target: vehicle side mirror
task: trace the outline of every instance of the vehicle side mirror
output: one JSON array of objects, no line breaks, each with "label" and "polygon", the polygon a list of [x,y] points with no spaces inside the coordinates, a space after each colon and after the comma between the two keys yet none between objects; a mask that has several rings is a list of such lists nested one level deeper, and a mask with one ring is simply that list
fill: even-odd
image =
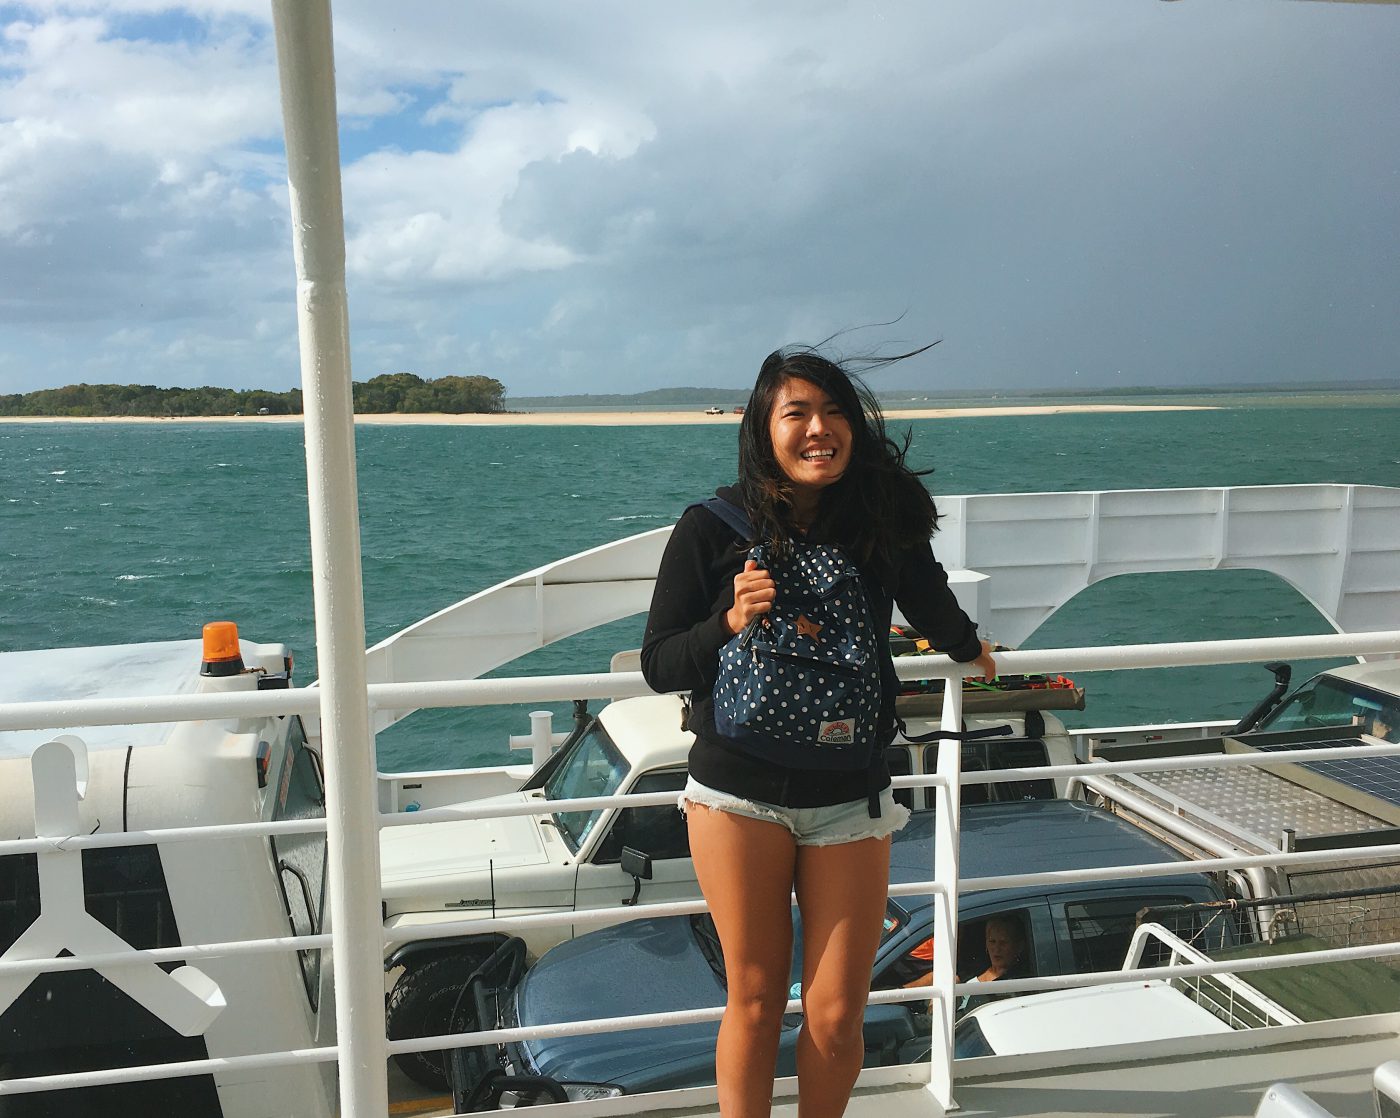
[{"label": "vehicle side mirror", "polygon": [[620,858],[621,869],[634,879],[634,889],[631,898],[621,900],[623,905],[635,905],[638,901],[642,880],[651,880],[653,875],[651,855],[633,848],[624,846]]}]

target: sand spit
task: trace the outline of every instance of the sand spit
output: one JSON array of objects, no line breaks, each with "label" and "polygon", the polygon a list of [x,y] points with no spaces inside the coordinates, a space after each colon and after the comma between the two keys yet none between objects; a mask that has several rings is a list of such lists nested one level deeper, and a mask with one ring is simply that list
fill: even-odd
[{"label": "sand spit", "polygon": [[[548,426],[578,426],[711,425],[738,424],[740,418],[737,414],[707,415],[700,410],[596,412],[580,411],[450,415],[446,414],[368,414],[356,416],[357,425]],[[893,409],[884,412],[887,419],[898,420],[1134,412],[1216,410],[1212,407],[1197,405],[1056,404],[961,408]],[[32,417],[0,416],[0,423],[192,424],[203,423],[238,424],[301,424],[302,416],[261,416],[153,417]]]}]

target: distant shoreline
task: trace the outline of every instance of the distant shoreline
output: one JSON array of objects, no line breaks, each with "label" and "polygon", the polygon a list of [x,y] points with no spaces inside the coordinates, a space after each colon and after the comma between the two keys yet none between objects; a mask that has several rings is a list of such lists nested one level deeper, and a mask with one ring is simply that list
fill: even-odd
[{"label": "distant shoreline", "polygon": [[[380,413],[356,415],[355,423],[360,426],[442,425],[447,426],[584,426],[703,425],[737,424],[741,417],[733,412],[713,416],[696,409],[676,409],[664,411],[567,411],[446,414],[438,413]],[[885,410],[885,418],[895,420],[969,418],[997,416],[1032,416],[1066,414],[1218,410],[1217,406],[1186,404],[1049,404],[994,407],[900,408]],[[51,423],[142,424],[295,424],[303,422],[301,414],[254,416],[122,417],[0,416],[0,424]]]}]

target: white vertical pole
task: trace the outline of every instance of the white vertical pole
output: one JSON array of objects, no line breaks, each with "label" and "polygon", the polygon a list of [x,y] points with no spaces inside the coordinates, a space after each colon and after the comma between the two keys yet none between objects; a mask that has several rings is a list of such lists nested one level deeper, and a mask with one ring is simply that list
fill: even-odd
[{"label": "white vertical pole", "polygon": [[[952,1034],[955,1008],[952,989],[956,974],[957,951],[961,743],[957,739],[943,738],[939,743],[937,773],[945,783],[935,791],[934,880],[945,888],[934,899],[934,920],[933,989],[937,992],[932,1023],[931,1067],[928,1089],[941,1113],[956,1108],[952,1096],[953,1070]],[[946,680],[940,728],[946,731],[960,731],[962,718],[962,680],[956,677]]]},{"label": "white vertical pole", "polygon": [[345,274],[345,255],[329,0],[273,0],[285,130],[296,270],[318,667],[320,676],[322,736],[327,784],[328,879],[335,982],[341,1116],[354,1118],[383,1115],[388,1105],[382,975],[382,931],[375,771],[365,669],[365,643]]}]

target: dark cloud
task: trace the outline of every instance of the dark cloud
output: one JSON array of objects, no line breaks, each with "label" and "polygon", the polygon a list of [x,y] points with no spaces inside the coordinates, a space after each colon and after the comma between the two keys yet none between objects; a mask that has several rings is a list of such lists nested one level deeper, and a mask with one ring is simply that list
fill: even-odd
[{"label": "dark cloud", "polygon": [[[549,7],[517,3],[380,5],[355,0],[336,7],[341,100],[355,133],[345,182],[356,371],[487,372],[520,394],[744,382],[768,348],[898,318],[897,325],[842,336],[849,350],[945,339],[933,358],[886,374],[888,381],[937,388],[1289,381],[1400,376],[1400,230],[1391,213],[1400,170],[1400,110],[1394,97],[1400,14],[1394,7],[1241,0],[1228,6],[1079,0],[1064,3],[812,4]],[[246,69],[264,64],[255,32],[231,39],[247,126],[226,106],[207,107],[209,141],[162,156],[159,145],[112,144],[76,128],[60,102],[40,97],[44,62],[0,96],[12,135],[0,131],[0,170],[18,203],[0,207],[0,269],[32,280],[0,305],[15,331],[0,377],[15,381],[29,346],[50,358],[23,386],[62,382],[100,358],[82,347],[121,320],[125,345],[165,379],[179,379],[193,351],[207,375],[234,385],[293,377],[285,198],[267,154],[276,126]],[[151,66],[167,99],[198,87],[221,40],[204,37]],[[104,90],[130,71],[133,48],[73,30]],[[13,134],[27,129],[37,145],[27,160]]]}]

